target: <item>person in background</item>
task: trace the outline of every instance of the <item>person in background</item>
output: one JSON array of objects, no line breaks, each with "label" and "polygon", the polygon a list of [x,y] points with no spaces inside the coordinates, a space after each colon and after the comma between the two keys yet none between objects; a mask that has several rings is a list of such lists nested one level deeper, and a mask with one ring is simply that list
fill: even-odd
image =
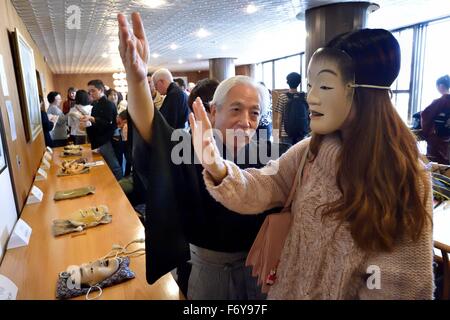
[{"label": "person in background", "polygon": [[450,96],[449,92],[450,84],[450,79],[449,74],[438,79],[436,83],[437,90],[441,94],[440,98],[433,101],[421,114],[422,135],[427,142],[427,156],[431,161],[446,165],[450,164],[449,151],[450,153]]},{"label": "person in background", "polygon": [[189,81],[187,90],[190,94],[191,93],[193,89],[196,85],[194,82],[190,82]]},{"label": "person in background", "polygon": [[61,104],[62,100],[59,92],[52,91],[47,95],[47,99],[50,105],[47,110],[47,115],[48,113],[50,121],[55,123],[54,129],[50,133],[53,143],[53,147],[59,147],[67,145],[68,132],[67,121],[67,116],[62,112],[61,108]]},{"label": "person in background", "polygon": [[114,132],[117,127],[116,121],[117,115],[117,109],[115,105],[106,98],[103,82],[100,80],[92,80],[88,82],[89,93],[93,100],[94,104],[90,115],[83,116],[80,120],[84,122],[90,121],[92,125],[86,129],[93,150],[98,148],[105,161],[113,173],[117,180],[121,179],[123,175],[122,169],[114,152],[112,145],[112,139]]},{"label": "person in background", "polygon": [[182,91],[188,95],[189,95],[189,92],[187,90],[185,81],[181,78],[175,78],[174,81]]},{"label": "person in background", "polygon": [[131,150],[128,146],[127,139],[128,141],[128,119],[129,115],[127,110],[123,110],[117,117],[117,126],[120,132],[120,148],[123,152],[123,153],[125,160],[125,171],[124,176],[126,176],[130,175],[131,171]]},{"label": "person in background", "polygon": [[71,137],[74,144],[78,145],[87,143],[87,137],[86,128],[92,124],[89,121],[83,122],[79,120],[84,116],[87,116],[91,114],[92,107],[89,103],[89,95],[87,91],[83,90],[77,90],[75,98],[75,105],[71,109],[68,115],[68,122],[71,129]]},{"label": "person in background", "polygon": [[[121,137],[119,128],[116,128],[113,135],[112,144],[115,154],[118,160],[120,166],[122,167],[123,164],[124,152],[121,140]],[[109,89],[105,93],[109,101],[113,102],[117,109],[117,114],[119,115],[124,109],[119,110],[119,107],[122,101],[123,101],[123,97],[121,93],[113,89]],[[123,104],[122,107],[123,109]]]},{"label": "person in background", "polygon": [[153,81],[156,89],[161,94],[166,96],[160,110],[159,110],[171,127],[175,129],[185,129],[188,121],[189,108],[187,103],[188,97],[178,86],[173,80],[171,72],[168,69],[162,68],[156,71],[152,76]]},{"label": "person in background", "polygon": [[297,89],[301,83],[301,76],[298,72],[293,72],[286,75],[286,80],[289,87],[289,92],[280,94],[277,103],[273,108],[273,114],[274,118],[273,124],[273,128],[278,130],[279,138],[278,136],[280,142],[291,145],[294,143],[293,138],[289,137],[284,127],[284,115],[285,109],[288,103],[290,94],[295,94],[299,92]]},{"label": "person in background", "polygon": [[42,96],[40,95],[39,95],[41,118],[45,143],[46,146],[51,148],[53,147],[53,143],[50,135],[50,131],[54,128],[54,123],[50,121],[46,111],[45,108],[45,104]]},{"label": "person in background", "polygon": [[75,103],[75,99],[76,91],[77,91],[74,87],[70,87],[67,92],[67,99],[68,100],[64,101],[62,110],[64,114],[65,114],[69,113],[71,108],[73,107]]},{"label": "person in background", "polygon": [[105,93],[109,101],[113,102],[117,109],[117,113],[119,114],[123,111],[126,110],[126,104],[121,103],[124,101],[122,93],[117,91],[114,89],[109,89]]},{"label": "person in background", "polygon": [[155,107],[156,107],[159,111],[163,103],[165,96],[161,95],[156,89],[152,78],[152,73],[148,72],[150,73],[147,73],[147,80],[150,88],[153,101]]},{"label": "person in background", "polygon": [[219,81],[212,79],[206,78],[197,82],[197,84],[192,90],[189,96],[188,101],[188,106],[192,112],[192,106],[196,98],[199,97],[204,101],[205,108],[209,116],[211,116],[210,103],[213,97],[215,91],[219,85]]},{"label": "person in background", "polygon": [[[256,136],[255,134],[256,139],[263,139],[270,140],[272,136],[272,93],[270,89],[267,89],[269,93],[270,101],[270,103],[269,107],[265,113],[261,115],[261,117],[259,125],[257,129]],[[258,83],[260,84],[266,88],[267,88],[263,81]]]}]

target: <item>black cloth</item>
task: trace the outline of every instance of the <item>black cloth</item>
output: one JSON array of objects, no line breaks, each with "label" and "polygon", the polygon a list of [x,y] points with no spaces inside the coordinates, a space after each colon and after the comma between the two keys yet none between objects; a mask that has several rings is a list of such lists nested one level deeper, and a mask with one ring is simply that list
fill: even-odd
[{"label": "black cloth", "polygon": [[45,141],[45,145],[49,147],[53,147],[53,143],[52,139],[50,135],[50,131],[53,129],[54,125],[54,123],[49,120],[46,112],[41,110],[41,119],[43,130],[44,137]]},{"label": "black cloth", "polygon": [[[159,112],[155,110],[155,116],[153,121],[152,144],[148,146],[135,129],[134,134],[133,156],[136,172],[147,190],[147,198],[145,224],[147,259],[146,263],[147,281],[153,283],[166,273],[190,259],[189,243],[211,250],[226,252],[240,252],[249,250],[264,219],[267,214],[253,215],[241,215],[231,211],[212,198],[206,188],[202,175],[203,167],[199,164],[193,164],[194,152],[190,134],[184,130],[180,132],[181,140],[188,145],[186,151],[191,154],[181,154],[190,160],[192,164],[176,164],[171,160],[172,153],[178,154],[178,141],[171,141],[173,130],[167,123]],[[263,166],[259,158],[255,163],[238,165],[242,168]],[[257,142],[253,141],[248,145],[258,147]],[[266,145],[270,147],[270,142],[265,141]],[[244,151],[248,151],[252,148],[248,147]],[[273,212],[281,210],[276,208]]]},{"label": "black cloth", "polygon": [[185,128],[185,125],[188,120],[189,111],[188,102],[188,97],[173,81],[169,86],[167,90],[167,94],[160,109],[161,114],[163,115],[167,122],[172,128],[176,129],[181,128]]},{"label": "black cloth", "polygon": [[91,112],[91,116],[95,118],[95,123],[92,123],[92,126],[86,128],[89,139],[90,140],[92,149],[95,149],[99,147],[112,140],[114,132],[117,127],[116,123],[117,113],[117,109],[112,101],[110,101],[104,96],[94,104]]}]

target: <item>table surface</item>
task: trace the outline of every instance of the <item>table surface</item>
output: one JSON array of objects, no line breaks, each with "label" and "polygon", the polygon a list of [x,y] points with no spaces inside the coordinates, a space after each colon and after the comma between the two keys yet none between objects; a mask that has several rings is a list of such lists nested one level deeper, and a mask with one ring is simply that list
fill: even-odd
[{"label": "table surface", "polygon": [[[125,245],[131,241],[144,237],[144,228],[128,200],[106,164],[91,168],[89,173],[71,176],[56,177],[58,166],[63,159],[59,156],[63,148],[55,148],[47,180],[34,182],[35,185],[43,191],[44,195],[40,203],[26,205],[20,217],[33,229],[28,246],[7,250],[0,268],[0,273],[13,281],[19,289],[17,299],[56,299],[56,284],[59,273],[66,270],[68,266],[94,261],[106,255],[111,249],[113,244]],[[147,283],[145,275],[145,256],[131,258],[130,269],[136,274],[135,278],[120,284],[104,289],[100,299],[184,299],[182,294],[172,276],[169,272],[152,286]],[[91,228],[79,234],[73,233],[57,237],[53,236],[51,231],[52,221],[58,218],[66,218],[79,209],[83,209],[99,205],[107,205],[113,218],[111,223]],[[61,191],[93,185],[96,189],[95,194],[80,198],[60,201],[54,201],[53,197],[56,191]],[[103,160],[101,156],[92,152],[88,145],[83,145],[83,157],[91,161]],[[83,295],[77,299],[86,299]],[[136,248],[145,244],[132,246]],[[64,158],[73,159],[78,157]]]}]

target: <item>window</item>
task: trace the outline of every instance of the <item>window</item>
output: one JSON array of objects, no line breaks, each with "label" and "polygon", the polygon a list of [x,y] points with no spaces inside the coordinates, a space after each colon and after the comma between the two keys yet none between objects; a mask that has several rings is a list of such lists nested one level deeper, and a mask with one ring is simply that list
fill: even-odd
[{"label": "window", "polygon": [[405,123],[408,123],[409,115],[411,90],[410,86],[411,80],[412,56],[413,48],[413,28],[409,28],[398,32],[393,33],[399,43],[401,52],[401,66],[399,75],[394,83],[392,87],[393,94],[392,101],[398,113]]},{"label": "window", "polygon": [[286,82],[286,77],[289,73],[294,72],[301,73],[301,63],[300,54],[296,55],[274,61],[275,65],[275,70],[274,79],[275,77],[274,89],[288,89],[288,86]]},{"label": "window", "polygon": [[425,47],[425,51],[422,88],[421,110],[425,109],[435,99],[439,98],[440,95],[436,87],[436,80],[442,76],[450,73],[450,57],[447,43],[449,40],[448,36],[450,28],[450,19],[430,24],[427,28]]},{"label": "window", "polygon": [[263,80],[262,80],[265,84],[267,88],[272,89],[273,89],[273,63],[271,60],[270,62],[266,62],[262,64],[263,72]]}]

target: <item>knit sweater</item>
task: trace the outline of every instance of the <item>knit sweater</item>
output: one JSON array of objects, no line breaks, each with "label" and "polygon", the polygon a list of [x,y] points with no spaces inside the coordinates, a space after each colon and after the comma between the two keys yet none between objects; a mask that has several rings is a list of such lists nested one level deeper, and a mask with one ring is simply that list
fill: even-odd
[{"label": "knit sweater", "polygon": [[[314,161],[306,163],[300,184],[296,189],[291,207],[293,216],[291,227],[285,242],[277,272],[277,280],[270,290],[268,297],[272,299],[433,299],[432,246],[432,231],[431,222],[427,224],[418,241],[414,242],[408,239],[399,239],[392,252],[366,253],[357,246],[350,233],[348,223],[339,224],[335,219],[322,218],[323,209],[316,210],[319,206],[339,199],[342,195],[336,184],[337,158],[341,145],[340,140],[335,136],[326,136]],[[204,171],[204,178],[208,190],[215,199],[231,210],[244,214],[255,214],[273,207],[283,206],[293,183],[303,153],[311,140],[307,139],[295,145],[278,160],[269,162],[265,168],[240,170],[234,163],[226,161],[228,173],[224,180],[216,186],[210,174]],[[427,212],[432,215],[431,193],[426,205]],[[423,198],[424,189],[421,185],[420,193]]]}]

